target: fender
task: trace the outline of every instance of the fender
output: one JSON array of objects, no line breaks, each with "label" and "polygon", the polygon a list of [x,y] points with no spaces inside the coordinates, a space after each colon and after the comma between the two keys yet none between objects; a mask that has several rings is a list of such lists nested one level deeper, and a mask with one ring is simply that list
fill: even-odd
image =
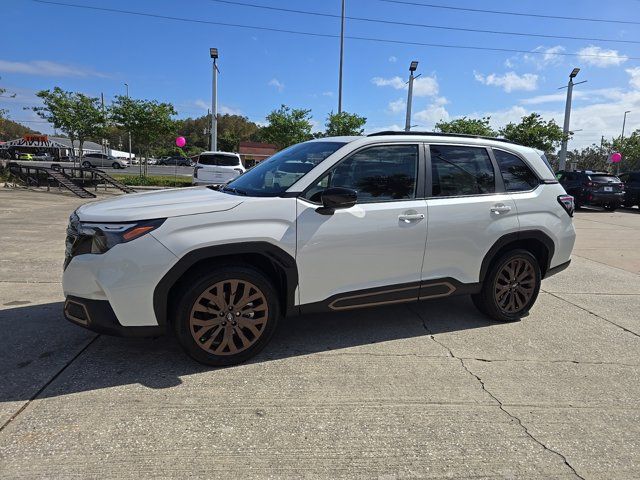
[{"label": "fender", "polygon": [[256,254],[263,255],[273,262],[285,272],[286,293],[286,310],[285,315],[296,313],[295,300],[295,293],[298,283],[298,276],[297,265],[294,258],[282,249],[267,242],[240,242],[206,247],[191,251],[184,255],[163,277],[154,289],[153,300],[154,312],[159,325],[164,327],[167,322],[168,295],[170,290],[186,271],[200,261],[229,255]]},{"label": "fender", "polygon": [[525,230],[517,232],[510,233],[503,236],[498,239],[489,250],[482,261],[480,272],[479,281],[483,282],[491,263],[499,251],[507,245],[516,242],[526,240],[535,240],[539,241],[544,245],[548,252],[546,265],[540,265],[543,270],[543,274],[549,270],[551,260],[555,251],[555,245],[553,241],[548,235],[541,231],[537,230]]}]

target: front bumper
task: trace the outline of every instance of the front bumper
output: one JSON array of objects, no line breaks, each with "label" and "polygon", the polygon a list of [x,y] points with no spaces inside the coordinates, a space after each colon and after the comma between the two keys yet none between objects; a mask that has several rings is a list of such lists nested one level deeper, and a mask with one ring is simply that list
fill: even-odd
[{"label": "front bumper", "polygon": [[164,328],[159,326],[124,326],[120,323],[115,314],[108,301],[104,300],[93,300],[72,296],[68,296],[65,301],[63,312],[66,319],[75,324],[83,327],[100,334],[124,337],[149,337],[162,335],[164,332]]}]

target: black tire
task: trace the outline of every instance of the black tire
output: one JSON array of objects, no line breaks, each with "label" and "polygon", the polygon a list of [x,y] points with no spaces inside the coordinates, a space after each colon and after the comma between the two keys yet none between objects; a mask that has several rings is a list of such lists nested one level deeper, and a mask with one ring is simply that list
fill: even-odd
[{"label": "black tire", "polygon": [[115,169],[120,169],[121,167],[119,163],[117,162],[113,162],[112,164],[112,168]]},{"label": "black tire", "polygon": [[[200,363],[212,366],[228,366],[244,362],[259,353],[268,343],[276,328],[280,315],[280,307],[277,292],[269,280],[260,272],[248,266],[224,266],[213,271],[201,273],[196,279],[190,279],[187,285],[180,293],[180,298],[174,312],[173,324],[175,332],[181,345],[188,355]],[[238,308],[234,311],[232,303],[246,299],[248,294],[251,298],[262,295],[244,306],[237,304]],[[227,303],[219,308],[215,301],[218,295],[222,295],[222,302]],[[194,322],[207,322],[207,325],[194,325]],[[234,281],[239,282],[232,292]],[[212,350],[220,350],[219,355]],[[245,341],[250,342],[245,348]],[[206,294],[208,299],[201,298]],[[241,314],[238,309],[246,313]]]},{"label": "black tire", "polygon": [[87,168],[92,168],[92,164],[88,161],[84,161],[82,164],[82,167]]},{"label": "black tire", "polygon": [[604,206],[605,210],[612,212],[614,212],[618,207],[618,205],[616,204],[605,204]]},{"label": "black tire", "polygon": [[[509,322],[516,321],[527,314],[536,300],[539,293],[541,278],[540,267],[537,260],[529,251],[522,249],[518,249],[505,252],[492,266],[484,279],[481,292],[471,296],[474,304],[481,312],[495,320],[502,322]],[[509,276],[510,265],[521,265],[515,269],[514,275],[505,282],[505,275]],[[516,280],[521,277],[527,273],[521,284]],[[514,299],[512,304],[510,298]],[[506,306],[502,304],[506,301]]]}]

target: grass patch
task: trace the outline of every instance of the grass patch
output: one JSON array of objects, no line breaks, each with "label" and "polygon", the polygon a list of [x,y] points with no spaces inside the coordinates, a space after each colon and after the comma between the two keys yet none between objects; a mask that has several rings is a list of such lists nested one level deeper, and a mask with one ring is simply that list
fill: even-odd
[{"label": "grass patch", "polygon": [[159,175],[142,177],[135,175],[112,174],[112,177],[124,184],[130,186],[150,186],[173,187],[185,187],[192,186],[192,181],[191,177],[171,176],[161,176]]}]

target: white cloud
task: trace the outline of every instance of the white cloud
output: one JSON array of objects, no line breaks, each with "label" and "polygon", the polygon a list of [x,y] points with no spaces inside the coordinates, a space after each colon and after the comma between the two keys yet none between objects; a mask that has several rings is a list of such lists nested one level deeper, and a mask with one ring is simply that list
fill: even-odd
[{"label": "white cloud", "polygon": [[389,102],[388,105],[388,111],[391,113],[397,113],[402,112],[406,110],[406,103],[404,99],[402,98],[398,98],[397,100]]},{"label": "white cloud", "polygon": [[640,90],[640,67],[634,67],[636,68],[627,69],[626,71],[631,77],[629,81],[631,87],[635,89]]},{"label": "white cloud", "polygon": [[243,115],[243,114],[242,110],[224,105],[221,105],[219,109],[219,114],[238,115]]},{"label": "white cloud", "polygon": [[61,64],[56,62],[48,61],[13,62],[13,61],[0,60],[0,72],[20,74],[35,75],[57,77],[107,77],[107,75],[88,68]]},{"label": "white cloud", "polygon": [[279,92],[282,92],[284,89],[285,85],[277,79],[275,78],[274,78],[268,82],[268,85],[271,86],[275,87]]},{"label": "white cloud", "polygon": [[333,96],[333,92],[331,91],[326,91],[322,93],[322,95],[327,97],[331,97]]},{"label": "white cloud", "polygon": [[529,91],[537,89],[538,75],[529,73],[519,75],[511,70],[503,75],[499,75],[494,73],[487,75],[481,74],[483,73],[474,72],[474,76],[477,81],[486,85],[500,87],[507,93],[520,90]]},{"label": "white cloud", "polygon": [[198,99],[193,102],[194,106],[203,110],[206,110],[210,108],[211,106],[211,104],[201,99]]},{"label": "white cloud", "polygon": [[450,102],[444,97],[438,97],[424,109],[417,111],[413,117],[418,123],[432,130],[435,124],[442,120],[447,122],[450,118],[450,115],[444,106]]},{"label": "white cloud", "polygon": [[389,62],[393,63],[397,62],[397,57],[393,56],[390,56],[388,60]]},{"label": "white cloud", "polygon": [[[422,76],[414,79],[413,95],[417,97],[425,97],[438,95],[439,87],[436,77]],[[390,86],[397,90],[404,90],[408,89],[407,81],[398,76],[395,76],[390,78],[374,77],[371,82],[377,86],[383,87],[384,86]]]},{"label": "white cloud", "polygon": [[580,50],[578,52],[580,60],[589,65],[605,68],[605,67],[618,66],[627,61],[627,57],[619,54],[618,50],[608,49],[604,49],[600,47],[591,45]]},{"label": "white cloud", "polygon": [[560,45],[549,47],[539,46],[532,50],[540,53],[524,54],[523,56],[524,60],[533,64],[539,69],[547,67],[551,65],[557,65],[562,63],[563,57],[561,54],[565,51],[564,47]]}]

